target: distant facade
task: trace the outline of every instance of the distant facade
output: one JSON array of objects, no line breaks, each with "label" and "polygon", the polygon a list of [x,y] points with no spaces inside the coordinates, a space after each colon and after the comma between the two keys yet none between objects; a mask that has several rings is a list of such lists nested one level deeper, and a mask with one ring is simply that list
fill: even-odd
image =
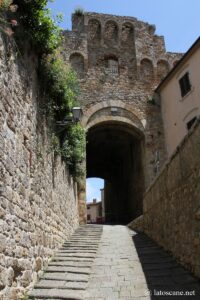
[{"label": "distant facade", "polygon": [[93,202],[89,203],[87,203],[87,223],[102,223],[102,202],[97,202],[97,200],[95,199],[93,199]]},{"label": "distant facade", "polygon": [[170,157],[197,119],[200,115],[200,37],[196,41],[162,82],[161,83],[156,90],[160,97],[164,127],[165,140],[168,158]]}]

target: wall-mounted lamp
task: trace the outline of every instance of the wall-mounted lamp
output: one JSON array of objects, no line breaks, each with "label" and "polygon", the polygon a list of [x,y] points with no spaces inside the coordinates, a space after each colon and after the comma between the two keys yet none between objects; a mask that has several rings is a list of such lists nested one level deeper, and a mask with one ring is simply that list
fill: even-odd
[{"label": "wall-mounted lamp", "polygon": [[72,110],[72,116],[65,117],[63,120],[64,121],[57,121],[56,124],[60,126],[65,126],[69,124],[76,123],[78,123],[81,119],[83,112],[81,107],[73,107]]},{"label": "wall-mounted lamp", "polygon": [[72,109],[73,117],[73,121],[76,123],[80,121],[83,113],[83,111],[81,107],[75,107]]}]

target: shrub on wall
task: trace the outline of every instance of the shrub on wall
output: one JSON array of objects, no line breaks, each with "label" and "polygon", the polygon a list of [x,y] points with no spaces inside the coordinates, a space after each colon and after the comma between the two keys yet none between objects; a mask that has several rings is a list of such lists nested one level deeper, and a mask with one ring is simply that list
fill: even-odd
[{"label": "shrub on wall", "polygon": [[[69,117],[71,114],[72,107],[77,106],[78,84],[75,72],[66,66],[59,51],[59,47],[61,46],[62,38],[61,30],[57,25],[60,19],[58,15],[55,21],[52,18],[50,12],[46,7],[48,0],[36,0],[32,1],[26,0],[16,0],[10,1],[6,0],[2,0],[4,4],[1,8],[13,14],[11,15],[7,14],[8,19],[12,17],[8,22],[11,26],[20,27],[23,31],[18,30],[14,35],[20,43],[25,39],[30,43],[33,49],[37,54],[39,59],[38,74],[41,85],[41,93],[46,104],[46,111],[53,120],[51,123],[55,125],[57,120],[63,120],[64,117]],[[54,125],[55,133],[59,139],[59,151],[58,148],[58,144],[55,152],[61,154],[67,164],[72,175],[76,178],[81,175],[80,169],[80,165],[84,157],[85,149],[85,133],[83,128],[77,124],[69,124],[60,133]],[[23,36],[19,35],[23,32]]]},{"label": "shrub on wall", "polygon": [[48,54],[53,52],[60,44],[61,40],[61,35],[60,33],[61,29],[57,25],[57,21],[60,21],[58,16],[55,22],[51,17],[50,9],[45,8],[49,0],[36,0],[32,1],[26,0],[14,0],[13,3],[18,6],[18,12],[17,17],[19,22],[23,27],[23,34],[27,40],[29,40],[34,48],[34,50],[37,54],[41,56],[44,54]]}]

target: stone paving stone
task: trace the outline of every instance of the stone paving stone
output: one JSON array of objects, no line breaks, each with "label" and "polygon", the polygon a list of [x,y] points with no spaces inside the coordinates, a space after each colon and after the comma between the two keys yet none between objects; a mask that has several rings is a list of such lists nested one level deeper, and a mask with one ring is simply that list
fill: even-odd
[{"label": "stone paving stone", "polygon": [[61,273],[58,273],[55,272],[51,273],[44,273],[42,277],[40,278],[45,279],[55,280],[72,281],[78,281],[76,282],[80,281],[87,282],[88,280],[88,275],[83,274],[67,273],[68,272],[64,273],[65,272]]},{"label": "stone paving stone", "polygon": [[[168,297],[153,296],[154,287],[163,291],[172,290],[183,290],[183,286],[188,283],[187,288],[185,285],[185,290],[191,291],[192,286],[198,293],[200,285],[196,283],[196,279],[187,272],[184,268],[180,267],[170,255],[164,251],[154,242],[142,234],[138,234],[129,230],[123,226],[104,226],[101,240],[97,254],[93,264],[87,290],[89,294],[89,299],[104,299],[108,300],[113,299],[118,300],[138,300],[167,299]],[[191,296],[186,299],[197,299]],[[178,298],[176,297],[170,297],[171,300]],[[104,288],[108,288],[106,295]],[[153,293],[150,295],[149,289]],[[185,298],[179,297],[180,300]],[[178,278],[177,283],[175,278]],[[135,236],[137,238],[135,243]]]},{"label": "stone paving stone", "polygon": [[81,245],[74,245],[70,244],[72,245],[63,246],[61,249],[61,250],[70,249],[68,248],[75,250],[81,250],[79,249],[86,250],[84,249],[89,250],[97,250],[98,248],[97,246]]},{"label": "stone paving stone", "polygon": [[70,261],[51,261],[49,264],[49,266],[64,266],[71,267],[86,268],[91,268],[91,264],[89,260],[89,262],[85,261],[87,262],[83,261],[74,261],[68,260]]},{"label": "stone paving stone", "polygon": [[96,254],[96,251],[95,250],[91,250],[90,248],[90,250],[86,249],[73,249],[69,248],[71,249],[62,249],[56,252],[58,255],[61,254],[69,254],[67,253],[78,254],[85,253],[92,254]]},{"label": "stone paving stone", "polygon": [[93,259],[85,257],[86,258],[80,257],[71,257],[59,256],[55,256],[52,260],[52,262],[56,261],[60,261],[75,262],[91,262],[92,264],[93,260]]},{"label": "stone paving stone", "polygon": [[38,289],[38,288],[42,289],[46,288],[50,289],[54,288],[53,289],[86,289],[87,285],[87,282],[81,282],[63,281],[59,281],[53,280],[55,281],[49,280],[40,280],[40,282],[35,285],[35,288]]},{"label": "stone paving stone", "polygon": [[[39,282],[35,286],[35,287],[29,294],[29,299],[50,299],[54,300],[59,299],[84,299],[88,296],[86,292],[86,288],[88,283],[89,275],[91,271],[91,266],[95,258],[102,232],[102,226],[97,226],[93,227],[89,226],[84,226],[84,231],[82,229],[83,227],[79,227],[78,231],[74,235],[73,242],[66,242],[62,247],[56,254],[49,264],[49,265],[46,271],[42,276]],[[92,244],[95,239],[95,245],[94,243],[91,248],[87,240],[91,240]],[[92,229],[95,228],[95,231]]]},{"label": "stone paving stone", "polygon": [[70,253],[58,253],[56,254],[60,257],[72,257],[77,258],[75,257],[86,258],[94,258],[95,256],[95,254],[91,253],[80,253],[72,252]]},{"label": "stone paving stone", "polygon": [[47,270],[47,272],[66,272],[77,273],[86,274],[90,274],[90,268],[86,268],[74,267],[58,266],[49,266]]},{"label": "stone paving stone", "polygon": [[33,291],[29,293],[29,297],[30,299],[34,298],[43,299],[54,299],[54,298],[70,300],[81,300],[88,296],[86,291],[71,290],[67,289],[66,290],[60,289],[34,289]]},{"label": "stone paving stone", "polygon": [[[90,244],[87,238],[83,237],[83,241],[80,242],[82,235],[89,236],[89,232],[93,230],[91,226],[83,230],[80,235],[74,236],[73,242],[66,242],[50,263],[47,271],[37,285],[33,292],[37,293],[38,297],[33,299],[71,299],[94,300],[164,300],[169,300],[184,299],[195,300],[200,299],[200,286],[198,280],[188,273],[189,272],[175,262],[173,258],[147,237],[143,234],[133,232],[124,226],[109,226],[103,226],[103,232],[101,238],[99,233],[100,227],[95,226],[99,241],[99,247]],[[194,291],[196,292],[196,296],[169,296],[171,297],[155,295],[156,291]],[[45,296],[45,290],[49,292]],[[77,293],[85,291],[87,293]],[[73,298],[65,298],[70,296]],[[65,294],[66,290],[69,293]]]}]

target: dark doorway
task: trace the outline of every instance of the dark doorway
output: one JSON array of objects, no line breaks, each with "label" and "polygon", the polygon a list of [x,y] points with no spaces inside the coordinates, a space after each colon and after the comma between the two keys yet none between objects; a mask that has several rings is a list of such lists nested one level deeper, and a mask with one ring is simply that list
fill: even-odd
[{"label": "dark doorway", "polygon": [[143,159],[143,136],[141,132],[130,125],[123,123],[111,121],[98,124],[89,129],[87,136],[87,177],[100,177],[105,179],[104,195],[105,209],[105,223],[122,224],[126,224],[142,213],[142,200],[144,188]]}]

